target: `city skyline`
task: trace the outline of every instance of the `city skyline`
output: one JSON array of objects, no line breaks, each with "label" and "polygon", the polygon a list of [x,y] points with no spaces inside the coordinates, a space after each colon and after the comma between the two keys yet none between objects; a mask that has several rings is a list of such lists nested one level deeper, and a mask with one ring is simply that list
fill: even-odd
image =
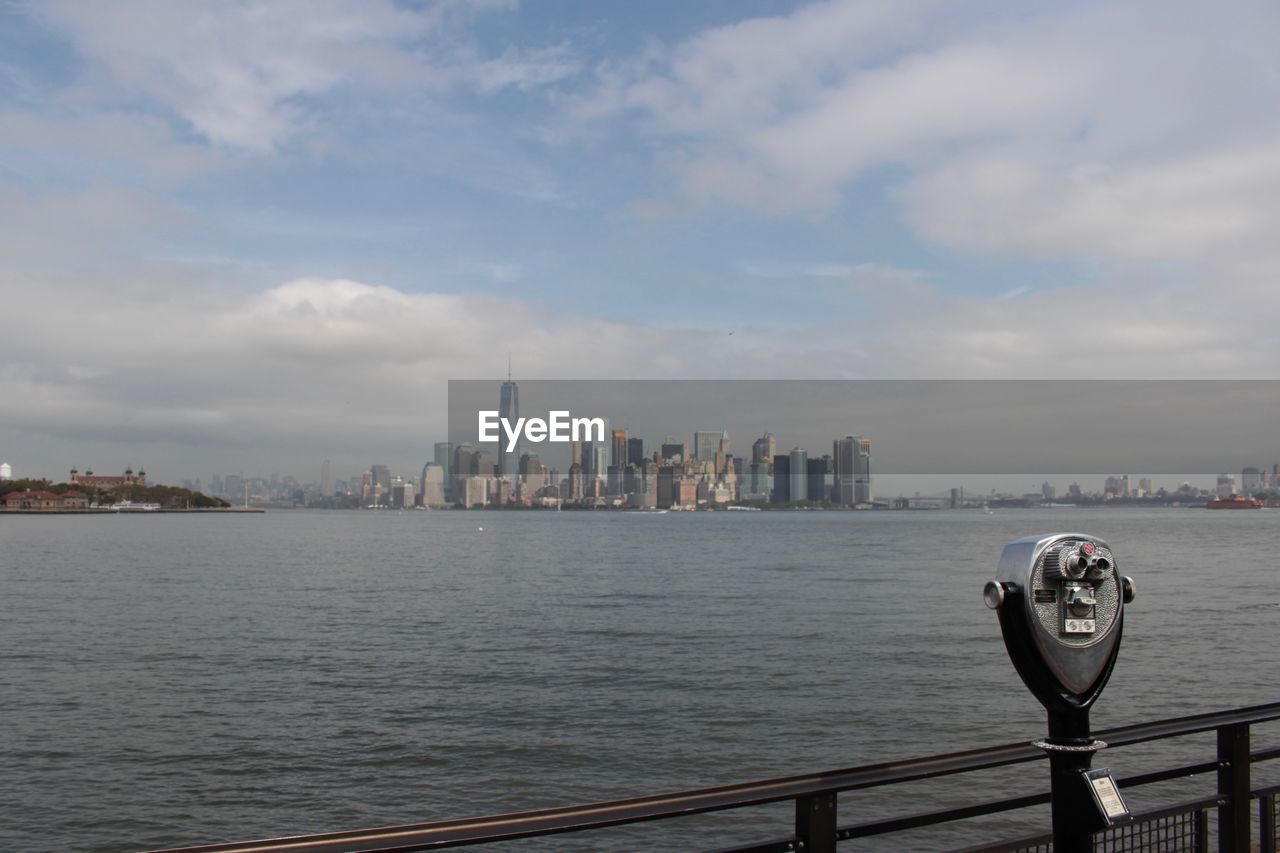
[{"label": "city skyline", "polygon": [[[877,473],[888,494],[936,494],[955,488],[1015,494],[1078,487],[1075,479],[1106,479],[1109,493],[1114,476],[1080,468],[1081,451],[1105,444],[1112,471],[1137,470],[1134,479],[1163,474],[1169,491],[1185,481],[1200,489],[1222,489],[1223,478],[1237,479],[1217,464],[1190,474],[1124,464],[1129,461],[1150,462],[1160,455],[1124,459],[1125,448],[1175,450],[1178,461],[1217,460],[1227,447],[1239,456],[1242,436],[1254,442],[1255,464],[1239,467],[1241,488],[1268,486],[1275,467],[1260,462],[1275,443],[1268,425],[1280,409],[1279,382],[1157,382],[1063,383],[962,381],[939,382],[701,381],[531,381],[534,401],[573,400],[590,407],[598,404],[644,414],[650,436],[614,426],[605,440],[607,419],[598,418],[598,438],[581,457],[587,476],[612,476],[611,460],[651,459],[654,448],[698,459],[733,457],[757,461],[766,447],[804,467],[811,448],[828,446],[819,435],[841,419],[837,412],[855,411],[911,451],[907,457],[890,441],[889,463]],[[452,467],[452,447],[470,444],[471,411],[493,394],[495,382],[450,382],[451,440],[435,443],[429,461],[446,470]],[[213,491],[234,497],[245,482],[283,484],[284,493],[304,490],[333,495],[332,459],[324,457],[318,481],[291,473],[212,473],[210,486],[225,478],[236,486]],[[508,453],[497,450],[509,436],[491,447],[495,478],[517,479],[527,451],[546,468],[566,473],[570,461],[552,445],[527,444]],[[698,422],[739,420],[747,410],[758,420],[747,432],[769,426],[747,451],[731,454],[729,429],[691,430],[692,441],[682,442],[674,435]],[[396,482],[416,483],[416,465],[357,464],[352,476],[337,479],[352,491],[361,477],[390,493],[394,466]],[[847,469],[846,487],[854,490],[850,435],[833,440],[830,453],[813,452],[812,459],[829,459],[830,473]],[[510,372],[498,388],[498,414],[507,422],[520,419],[520,388]],[[1254,426],[1242,432],[1226,429],[1220,411],[1243,402],[1259,407],[1238,423]],[[1076,466],[1025,470],[1029,459],[1044,462],[1047,445],[1057,445]],[[831,500],[844,504],[867,502],[870,488],[843,494],[838,483]],[[1018,460],[1014,433],[1034,433],[1020,460],[1006,469],[1005,460]],[[1168,420],[1171,413],[1178,415],[1178,429],[1171,433],[1153,429],[1151,419]],[[1068,415],[1044,404],[1088,398],[1088,406],[1070,405]],[[953,456],[960,447],[966,467],[938,465],[936,460]],[[805,493],[804,472],[790,472],[796,495]],[[202,477],[190,475],[169,481],[200,489]],[[913,433],[907,422],[922,419],[932,431]],[[799,442],[788,451],[775,429]],[[679,412],[679,430],[660,419]],[[1193,434],[1211,427],[1214,441]],[[1190,441],[1199,443],[1200,457],[1189,454]],[[607,488],[621,489],[621,470]],[[843,408],[826,406],[833,399],[844,400]],[[984,456],[978,436],[990,444]],[[822,412],[829,422],[815,419],[813,412]],[[42,475],[19,471],[18,478]],[[1,459],[12,478],[13,465]],[[870,479],[860,466],[858,479]],[[577,458],[579,442],[569,451]],[[1023,411],[1016,420],[1007,413]]]}]

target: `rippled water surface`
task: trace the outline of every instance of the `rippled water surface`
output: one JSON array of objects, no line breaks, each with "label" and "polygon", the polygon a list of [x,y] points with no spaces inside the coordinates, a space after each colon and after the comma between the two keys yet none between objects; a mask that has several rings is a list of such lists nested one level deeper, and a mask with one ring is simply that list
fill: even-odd
[{"label": "rippled water surface", "polygon": [[[979,594],[1005,541],[1032,533],[1074,529],[1107,538],[1140,594],[1127,616],[1119,664],[1092,717],[1096,728],[1280,699],[1280,580],[1276,573],[1277,511],[1063,510],[1020,511],[679,513],[279,512],[253,516],[0,517],[0,848],[111,851],[431,820],[645,794],[1029,739],[1044,734],[1043,714],[1009,665],[994,618]],[[528,842],[498,849],[699,849],[788,834],[789,806],[582,837]],[[973,799],[963,783],[941,780],[898,793],[842,796],[842,823]],[[1044,788],[1048,773],[1040,763],[991,779],[984,794]],[[1117,773],[1176,755],[1104,752]],[[941,847],[940,835],[889,846]]]}]

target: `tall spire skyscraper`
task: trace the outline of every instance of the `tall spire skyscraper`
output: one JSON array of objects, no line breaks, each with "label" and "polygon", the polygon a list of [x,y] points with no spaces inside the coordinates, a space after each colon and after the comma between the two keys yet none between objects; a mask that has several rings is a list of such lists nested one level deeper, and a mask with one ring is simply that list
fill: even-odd
[{"label": "tall spire skyscraper", "polygon": [[[509,423],[514,424],[519,417],[519,399],[518,386],[511,378],[511,354],[509,350],[508,357],[508,378],[501,386],[499,415]],[[504,443],[499,452],[499,475],[504,476],[515,477],[518,467],[519,456],[521,451],[518,445],[510,452],[505,451],[505,438]]]}]

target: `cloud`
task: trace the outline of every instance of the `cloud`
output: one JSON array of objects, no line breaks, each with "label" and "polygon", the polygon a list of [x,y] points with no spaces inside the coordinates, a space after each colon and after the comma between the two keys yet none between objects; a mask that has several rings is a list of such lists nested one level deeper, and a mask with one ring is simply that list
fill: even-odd
[{"label": "cloud", "polygon": [[907,220],[934,241],[964,250],[992,253],[1011,251],[1044,257],[1062,257],[1083,254],[1123,260],[1190,261],[1220,260],[1261,252],[1274,256],[1273,226],[1280,216],[1280,141],[1260,143],[1115,167],[1104,163],[1035,162],[1017,150],[985,152],[960,159],[910,180],[901,194]]},{"label": "cloud", "polygon": [[564,45],[529,49],[510,47],[497,56],[487,56],[469,39],[464,24],[476,15],[510,8],[508,4],[437,4],[421,8],[404,6],[388,0],[292,0],[174,3],[163,0],[130,0],[91,8],[66,0],[45,0],[35,12],[50,27],[67,35],[93,70],[74,95],[80,101],[139,109],[139,99],[181,119],[206,141],[235,150],[271,152],[318,131],[332,116],[328,98],[352,97],[360,99],[441,95],[460,85],[488,95],[509,87],[536,88],[573,73],[578,66]]},{"label": "cloud", "polygon": [[584,123],[633,115],[656,149],[655,166],[672,179],[676,193],[696,205],[733,205],[771,216],[824,215],[843,205],[863,177],[895,169],[905,220],[930,240],[967,251],[1132,260],[1204,257],[1208,252],[1265,250],[1280,195],[1280,117],[1273,111],[1274,39],[1280,37],[1280,16],[1272,5],[1245,4],[1221,15],[1195,3],[1164,4],[1158,16],[1145,4],[1079,4],[1008,16],[1000,6],[966,6],[963,13],[934,5],[831,2],[805,6],[790,15],[746,21],[709,30],[670,48],[655,48],[641,61],[602,67],[595,91],[566,105],[567,114]]}]

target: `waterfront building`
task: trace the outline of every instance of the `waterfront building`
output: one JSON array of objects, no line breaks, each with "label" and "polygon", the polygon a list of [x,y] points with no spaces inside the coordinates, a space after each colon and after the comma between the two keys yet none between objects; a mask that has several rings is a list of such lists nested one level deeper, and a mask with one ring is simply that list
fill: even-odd
[{"label": "waterfront building", "polygon": [[623,429],[612,429],[611,434],[612,458],[608,469],[609,477],[609,494],[620,495],[625,493],[623,480],[627,464],[628,450],[627,430]]},{"label": "waterfront building", "polygon": [[521,456],[519,469],[520,479],[533,489],[541,488],[548,483],[548,472],[546,468],[541,462],[537,453],[526,453]]},{"label": "waterfront building", "polygon": [[773,478],[770,472],[770,462],[752,462],[747,471],[747,481],[744,487],[744,498],[769,500],[773,489]]},{"label": "waterfront building", "polygon": [[571,501],[579,501],[585,496],[585,481],[581,464],[575,461],[569,466],[568,473],[568,499]]},{"label": "waterfront building", "polygon": [[433,452],[433,463],[442,469],[444,485],[444,496],[446,503],[452,499],[453,470],[454,456],[452,442],[435,442]]},{"label": "waterfront building", "polygon": [[[734,460],[730,458],[720,482],[729,492],[729,496],[728,500],[736,500],[739,496],[739,485],[741,481],[739,475],[738,470],[740,466],[734,464]],[[741,459],[736,460],[740,463]]]},{"label": "waterfront building", "polygon": [[658,468],[656,482],[656,506],[663,508],[671,507],[675,500],[675,482],[677,475],[677,468],[673,465],[663,465]]},{"label": "waterfront building", "polygon": [[806,489],[807,499],[811,501],[827,501],[829,497],[828,482],[828,473],[831,462],[831,456],[825,456],[821,458],[808,460],[806,466]]},{"label": "waterfront building", "polygon": [[1056,496],[1056,488],[1047,481],[1042,483],[1040,496],[1043,501],[1053,501]]},{"label": "waterfront building", "polygon": [[853,505],[858,502],[855,493],[855,474],[858,439],[851,435],[837,440],[833,444],[834,478],[831,501],[840,505]]},{"label": "waterfront building", "polygon": [[437,507],[446,505],[447,501],[445,490],[446,476],[444,468],[433,462],[425,463],[422,473],[420,493],[421,497],[420,504],[426,507]]},{"label": "waterfront building", "polygon": [[51,492],[26,490],[10,492],[4,496],[4,508],[8,510],[45,511],[82,510],[88,508],[88,500],[83,494],[76,492],[57,494]]},{"label": "waterfront building", "polygon": [[371,465],[369,470],[371,483],[375,488],[381,487],[382,493],[389,493],[392,485],[392,475],[388,466],[379,464]]},{"label": "waterfront building", "polygon": [[515,494],[514,483],[510,478],[503,476],[490,481],[490,499],[492,503],[498,506],[505,506],[513,502],[515,498]]},{"label": "waterfront building", "polygon": [[465,478],[463,485],[463,503],[466,508],[471,508],[477,506],[485,506],[488,502],[488,486],[490,478],[477,475],[472,475]]},{"label": "waterfront building", "polygon": [[603,480],[607,474],[608,464],[609,448],[602,443],[593,443],[592,446],[593,461],[591,475],[593,479]]},{"label": "waterfront building", "polygon": [[1237,492],[1236,487],[1236,479],[1234,475],[1226,473],[1218,474],[1216,485],[1216,493],[1218,497],[1223,498],[1229,497]]},{"label": "waterfront building", "polygon": [[322,496],[327,497],[332,495],[332,487],[331,464],[330,460],[326,458],[323,462],[321,467],[320,486],[320,492]]},{"label": "waterfront building", "polygon": [[855,436],[855,504],[869,504],[873,498],[871,455],[871,440],[860,436]]},{"label": "waterfront building", "polygon": [[1241,492],[1246,495],[1251,495],[1261,490],[1261,479],[1260,470],[1255,467],[1245,467],[1242,471],[1240,481]]},{"label": "waterfront building", "polygon": [[698,500],[698,490],[699,480],[694,477],[683,477],[675,483],[674,505],[696,507]]},{"label": "waterfront building", "polygon": [[484,449],[477,449],[474,454],[472,464],[472,473],[490,479],[497,475],[497,464],[494,454],[488,450]]},{"label": "waterfront building", "polygon": [[453,459],[451,483],[450,500],[454,502],[465,502],[466,494],[466,480],[475,474],[476,446],[467,441],[457,445],[453,451]]},{"label": "waterfront building", "polygon": [[121,486],[139,485],[146,486],[146,476],[145,471],[139,470],[136,474],[129,466],[122,475],[95,475],[91,469],[81,474],[75,467],[70,470],[69,483],[95,489],[109,489]]},{"label": "waterfront building", "polygon": [[807,487],[808,483],[808,466],[807,451],[797,447],[790,452],[790,501],[805,501],[809,499]]},{"label": "waterfront building", "polygon": [[402,509],[414,507],[415,490],[413,483],[398,477],[392,481],[390,492],[390,504],[393,508]]},{"label": "waterfront building", "polygon": [[791,501],[790,455],[783,453],[773,456],[772,473],[772,503],[787,503]]}]

